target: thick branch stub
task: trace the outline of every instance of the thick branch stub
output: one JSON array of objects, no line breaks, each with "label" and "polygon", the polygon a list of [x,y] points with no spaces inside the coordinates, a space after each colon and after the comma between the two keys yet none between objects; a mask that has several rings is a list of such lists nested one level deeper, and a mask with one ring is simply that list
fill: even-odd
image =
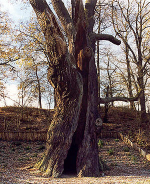
[{"label": "thick branch stub", "polygon": [[113,44],[120,45],[121,43],[122,42],[113,36],[108,34],[94,34],[94,37],[96,41],[99,40],[107,40],[113,43]]}]

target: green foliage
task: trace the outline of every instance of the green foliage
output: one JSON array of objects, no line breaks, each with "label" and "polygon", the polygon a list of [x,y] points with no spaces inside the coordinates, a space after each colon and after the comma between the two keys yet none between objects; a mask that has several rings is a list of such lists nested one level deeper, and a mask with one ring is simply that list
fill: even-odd
[{"label": "green foliage", "polygon": [[28,146],[24,149],[26,150],[30,150],[32,148]]},{"label": "green foliage", "polygon": [[18,161],[23,161],[23,158],[18,158]]},{"label": "green foliage", "polygon": [[137,157],[133,155],[131,155],[131,161],[136,162],[137,161]]},{"label": "green foliage", "polygon": [[119,142],[119,139],[115,139],[115,142]]},{"label": "green foliage", "polygon": [[115,163],[111,163],[110,166],[117,166],[117,165],[116,161]]},{"label": "green foliage", "polygon": [[101,168],[102,171],[110,170],[110,169],[106,163],[106,161],[105,161],[100,157],[99,156],[99,161]]},{"label": "green foliage", "polygon": [[38,155],[36,152],[33,156],[33,157],[37,157]]},{"label": "green foliage", "polygon": [[125,152],[129,152],[130,148],[129,150],[129,147],[124,147],[123,150]]},{"label": "green foliage", "polygon": [[98,142],[98,147],[101,148],[104,146],[104,143],[100,138]]},{"label": "green foliage", "polygon": [[109,156],[114,155],[114,149],[110,148],[109,147],[108,154],[111,155]]},{"label": "green foliage", "polygon": [[45,147],[44,145],[40,145],[38,148],[38,150],[42,150],[46,148]]},{"label": "green foliage", "polygon": [[25,161],[29,161],[31,159],[29,157],[25,157],[24,159]]}]

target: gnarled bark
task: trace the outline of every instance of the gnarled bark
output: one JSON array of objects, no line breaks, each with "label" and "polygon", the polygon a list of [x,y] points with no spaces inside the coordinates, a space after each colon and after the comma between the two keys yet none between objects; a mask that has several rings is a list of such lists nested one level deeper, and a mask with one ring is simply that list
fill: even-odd
[{"label": "gnarled bark", "polygon": [[48,6],[45,0],[29,0],[36,14],[46,39],[47,47],[47,52],[50,62],[48,72],[48,77],[49,81],[55,90],[56,103],[55,112],[47,134],[47,148],[43,160],[37,164],[38,168],[43,171],[45,171],[45,175],[48,176],[59,177],[64,172],[73,171],[79,176],[99,176],[101,168],[99,162],[98,150],[95,126],[96,119],[99,118],[98,109],[98,102],[97,75],[94,56],[95,52],[95,38],[93,38],[93,31],[94,21],[93,17],[94,13],[94,8],[96,4],[96,0],[92,1],[87,1],[85,5],[85,11],[81,0],[72,1],[73,10],[72,19],[70,16],[61,0],[52,0],[53,7],[59,18],[59,19],[68,39],[68,47],[64,37],[54,15]]}]

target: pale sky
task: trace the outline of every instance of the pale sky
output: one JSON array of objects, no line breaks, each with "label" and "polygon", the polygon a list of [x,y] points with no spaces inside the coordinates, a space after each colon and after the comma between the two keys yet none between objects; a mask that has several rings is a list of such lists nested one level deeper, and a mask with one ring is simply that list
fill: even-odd
[{"label": "pale sky", "polygon": [[32,10],[31,6],[27,6],[22,3],[21,0],[17,0],[16,2],[13,0],[0,0],[0,4],[1,10],[6,12],[9,13],[11,19],[16,23],[18,20],[19,22],[24,20],[29,19],[31,10]]},{"label": "pale sky", "polygon": [[9,97],[10,98],[5,98],[5,102],[3,99],[0,101],[0,103],[1,101],[0,106],[6,106],[4,105],[13,106],[14,105],[14,101],[17,101],[18,97],[18,92],[17,85],[15,84],[6,84],[5,87],[6,87],[5,91],[5,95],[8,95]]}]

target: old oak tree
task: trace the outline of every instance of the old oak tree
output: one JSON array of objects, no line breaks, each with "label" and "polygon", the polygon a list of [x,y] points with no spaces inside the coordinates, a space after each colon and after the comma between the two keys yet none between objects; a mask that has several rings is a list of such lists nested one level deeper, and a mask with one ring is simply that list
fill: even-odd
[{"label": "old oak tree", "polygon": [[47,148],[44,157],[41,162],[37,164],[38,168],[42,171],[45,171],[45,176],[59,177],[64,172],[70,171],[74,172],[79,176],[89,177],[94,176],[99,176],[101,168],[99,161],[97,142],[95,130],[95,122],[98,117],[99,119],[98,108],[98,93],[97,74],[94,56],[95,52],[95,42],[98,40],[107,40],[117,45],[121,42],[109,34],[97,34],[93,32],[94,22],[94,11],[97,0],[86,0],[84,8],[82,0],[71,0],[72,8],[72,15],[69,14],[62,0],[50,0],[59,19],[59,23],[56,18],[56,17],[45,0],[29,0],[36,14],[39,23],[44,34],[47,46],[47,50],[46,50],[49,60],[48,78],[50,83],[54,88],[56,101],[55,112],[47,134]]}]

